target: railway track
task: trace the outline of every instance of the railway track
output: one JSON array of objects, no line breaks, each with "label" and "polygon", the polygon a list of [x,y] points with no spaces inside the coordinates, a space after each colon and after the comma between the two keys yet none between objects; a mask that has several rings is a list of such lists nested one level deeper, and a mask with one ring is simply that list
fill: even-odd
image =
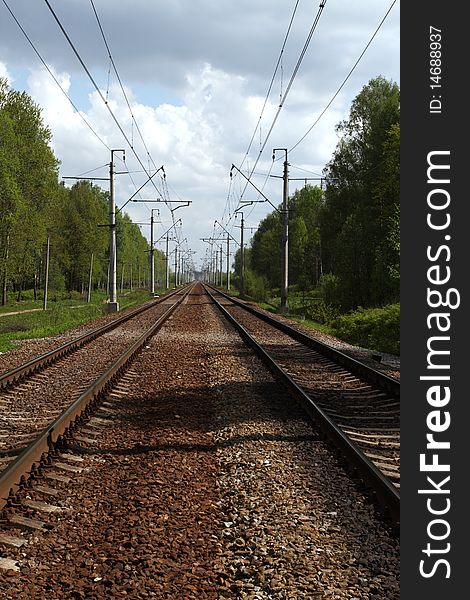
[{"label": "railway track", "polygon": [[259,354],[276,376],[280,377],[320,427],[325,435],[343,452],[347,459],[377,494],[381,503],[391,514],[395,520],[399,520],[400,505],[399,498],[400,425],[399,382],[300,332],[272,317],[213,288],[209,293],[222,311],[238,328],[242,336]]},{"label": "railway track", "polygon": [[3,409],[0,418],[0,509],[4,506],[10,489],[15,486],[41,456],[85,409],[90,402],[105,389],[109,382],[128,360],[137,353],[154,330],[155,322],[160,326],[187,294],[187,290],[167,295],[158,301],[152,301],[102,326],[84,334],[47,353],[14,368],[0,376],[0,405]]},{"label": "railway track", "polygon": [[[8,499],[2,513],[0,545],[9,548],[0,559],[0,591],[13,590],[5,598],[19,598],[20,589],[33,596],[46,590],[49,598],[126,596],[137,598],[328,598],[372,597],[397,598],[397,541],[386,524],[376,520],[366,498],[358,493],[301,409],[287,399],[284,390],[243,343],[200,286],[194,286],[178,299],[178,311],[170,299],[154,330],[134,337],[132,346],[87,387],[63,414],[43,429],[41,437],[24,450],[0,474],[1,497]],[[11,576],[17,574],[23,579],[2,581],[2,567]],[[25,527],[38,542],[30,543]],[[296,363],[304,363],[304,357],[295,356]],[[131,357],[142,347],[137,361]]]}]

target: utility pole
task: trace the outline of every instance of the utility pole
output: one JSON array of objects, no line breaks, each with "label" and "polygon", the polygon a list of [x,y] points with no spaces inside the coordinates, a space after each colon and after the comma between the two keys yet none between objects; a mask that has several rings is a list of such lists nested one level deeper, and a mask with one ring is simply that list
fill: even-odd
[{"label": "utility pole", "polygon": [[166,267],[166,289],[169,289],[170,285],[170,270],[169,255],[170,257],[169,248],[169,241],[177,241],[177,237],[170,237],[170,231],[174,228],[176,232],[175,226],[179,223],[182,224],[181,218],[177,220],[169,229],[165,231],[155,243],[159,243],[161,240],[165,239],[166,243],[165,259]]},{"label": "utility pole", "polygon": [[109,211],[110,242],[109,271],[109,300],[107,308],[109,312],[119,312],[119,305],[117,301],[117,286],[116,282],[117,272],[116,232],[116,212],[114,192],[114,152],[123,152],[123,158],[125,161],[125,150],[111,149],[110,174],[110,188]]},{"label": "utility pole", "polygon": [[175,289],[178,285],[178,275],[177,271],[178,267],[178,245],[176,245],[175,248],[175,261],[174,265],[175,279]]},{"label": "utility pole", "polygon": [[240,227],[241,231],[240,242],[240,297],[244,299],[245,293],[245,285],[244,252],[244,214],[240,210],[239,214],[241,215],[241,223]]},{"label": "utility pole", "polygon": [[[184,239],[176,244],[175,251],[175,287],[181,284],[181,263],[184,252],[181,247],[186,241],[187,243],[187,238]],[[177,251],[179,247],[179,252]]]},{"label": "utility pole", "polygon": [[151,279],[151,283],[150,290],[153,296],[155,293],[155,275],[154,252],[154,239],[153,235],[154,231],[154,211],[160,212],[157,209],[151,209],[151,213],[150,236],[150,263]]},{"label": "utility pole", "polygon": [[279,312],[284,313],[288,313],[288,263],[289,259],[288,238],[289,217],[288,206],[288,172],[287,149],[279,148],[275,148],[273,151],[273,161],[275,158],[275,151],[281,151],[285,152],[285,156],[283,176],[283,206],[282,210],[283,224],[283,228],[281,242],[281,268],[282,272],[281,291],[281,300]]},{"label": "utility pole", "polygon": [[227,252],[226,250],[227,258],[227,291],[230,291],[230,237],[237,245],[238,243],[236,239],[235,241],[235,239],[220,222],[216,220],[213,225],[219,225],[225,232],[227,236],[226,240],[227,246]]},{"label": "utility pole", "polygon": [[227,269],[227,291],[230,291],[230,248],[229,235],[227,231],[227,261],[226,265]]},{"label": "utility pole", "polygon": [[170,272],[169,265],[169,235],[167,232],[166,239],[166,250],[165,254],[166,260],[166,289],[169,289],[169,276]]},{"label": "utility pole", "polygon": [[88,288],[87,299],[87,303],[90,303],[91,299],[91,293],[92,279],[93,263],[93,259],[94,257],[92,252],[91,257],[90,264],[89,279]]},{"label": "utility pole", "polygon": [[47,310],[47,301],[48,287],[49,269],[50,247],[50,239],[48,236],[47,240],[46,261],[45,279],[44,296],[43,310]]},{"label": "utility pole", "polygon": [[241,281],[240,292],[242,299],[245,295],[245,278],[244,255],[244,215],[241,211],[241,238],[240,242],[241,258]]},{"label": "utility pole", "polygon": [[220,287],[222,287],[223,279],[223,253],[222,244],[220,247]]},{"label": "utility pole", "polygon": [[[243,204],[239,208],[253,204],[257,202],[262,202],[266,201],[276,210],[278,210],[276,206],[267,198],[261,190],[254,185],[248,177],[233,164],[232,165],[230,173],[230,177],[232,178],[232,174],[234,169],[244,177],[247,181],[265,200],[243,201]],[[243,213],[241,213],[241,265],[240,288],[240,295],[242,298],[245,294],[244,265],[244,255],[243,234],[243,230],[244,220]],[[286,151],[286,163],[287,161],[287,149]],[[239,212],[238,208],[235,213]]]}]

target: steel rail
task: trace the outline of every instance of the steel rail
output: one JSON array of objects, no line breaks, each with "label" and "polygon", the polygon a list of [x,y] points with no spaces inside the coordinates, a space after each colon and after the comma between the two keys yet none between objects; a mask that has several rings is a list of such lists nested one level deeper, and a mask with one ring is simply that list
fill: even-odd
[{"label": "steel rail", "polygon": [[275,361],[270,355],[224,307],[219,303],[211,292],[204,286],[215,304],[226,318],[236,329],[244,341],[257,353],[273,374],[277,378],[283,382],[312,418],[326,438],[339,448],[349,463],[359,472],[361,477],[375,493],[381,505],[387,509],[392,520],[398,523],[400,518],[400,495],[398,490],[389,480],[338,427],[312,399]]},{"label": "steel rail", "polygon": [[0,374],[0,389],[7,387],[10,384],[23,379],[30,374],[37,372],[43,367],[52,364],[64,356],[82,347],[99,336],[112,330],[125,322],[160,303],[176,294],[180,290],[177,290],[165,295],[156,300],[148,302],[136,309],[122,316],[87,333],[83,334],[64,344],[12,369]]},{"label": "steel rail", "polygon": [[178,300],[168,308],[162,316],[127,349],[118,358],[103,374],[99,377],[58,417],[40,433],[38,437],[21,452],[16,459],[9,463],[5,470],[0,473],[0,512],[8,504],[8,500],[17,492],[26,476],[30,474],[34,467],[53,449],[54,445],[68,429],[74,423],[82,416],[90,405],[109,389],[114,379],[121,373],[142,347],[161,327],[192,290],[191,285]]},{"label": "steel rail", "polygon": [[336,362],[347,368],[353,373],[360,376],[365,377],[368,381],[372,382],[382,389],[388,391],[396,397],[400,396],[400,382],[397,380],[365,364],[324,343],[309,336],[237,299],[228,295],[216,288],[204,284],[236,305],[242,308],[288,335],[297,341],[317,351]]}]

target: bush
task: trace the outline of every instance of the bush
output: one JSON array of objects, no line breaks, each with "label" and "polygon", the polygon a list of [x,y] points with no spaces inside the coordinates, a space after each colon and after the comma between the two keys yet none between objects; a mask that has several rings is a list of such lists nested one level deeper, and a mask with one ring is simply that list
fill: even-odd
[{"label": "bush", "polygon": [[338,317],[332,321],[331,325],[334,329],[335,335],[350,343],[374,350],[400,355],[400,304],[393,304],[382,308],[377,308],[365,309],[360,307],[349,314]]},{"label": "bush", "polygon": [[307,305],[305,312],[305,316],[309,319],[317,322],[323,324],[329,324],[338,317],[338,309],[334,306],[322,300],[311,300]]},{"label": "bush", "polygon": [[340,291],[340,281],[338,277],[332,274],[325,274],[320,277],[319,286],[320,294],[323,300],[327,305],[339,307],[340,305],[341,292]]},{"label": "bush", "polygon": [[268,290],[267,286],[267,282],[265,278],[256,274],[252,271],[247,269],[245,272],[245,282],[246,294],[258,302],[267,300],[267,294]]}]

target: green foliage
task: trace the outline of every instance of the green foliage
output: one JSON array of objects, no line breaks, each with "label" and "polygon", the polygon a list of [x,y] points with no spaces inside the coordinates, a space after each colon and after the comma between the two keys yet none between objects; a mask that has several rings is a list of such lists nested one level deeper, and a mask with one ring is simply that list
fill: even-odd
[{"label": "green foliage", "polygon": [[340,283],[338,277],[330,273],[321,276],[319,283],[319,287],[320,295],[324,302],[333,306],[340,307],[341,305],[340,287]]},{"label": "green foliage", "polygon": [[0,351],[4,352],[14,347],[13,340],[40,338],[59,333],[87,321],[99,317],[103,312],[103,307],[95,304],[86,305],[80,308],[73,308],[53,303],[50,310],[27,313],[21,315],[7,316],[0,317]]},{"label": "green foliage", "polygon": [[[400,226],[399,192],[400,104],[398,85],[379,76],[368,83],[353,101],[348,119],[338,124],[336,130],[340,140],[330,161],[323,172],[328,186],[325,191],[317,187],[306,186],[289,197],[289,308],[291,314],[328,325],[335,324],[337,334],[356,344],[397,353],[399,349],[398,330],[399,298]],[[275,210],[261,222],[246,253],[245,268],[247,287],[257,288],[252,297],[267,298],[275,306],[279,305],[279,288],[281,284],[281,252],[282,214]],[[388,309],[359,309],[357,313],[343,317],[338,316],[359,306],[368,307],[384,306],[391,305]],[[235,259],[236,274],[240,273],[239,252]]]},{"label": "green foliage", "polygon": [[[46,312],[42,310],[42,304],[32,301],[33,295],[32,291],[28,289],[24,294],[26,301],[20,304],[11,302],[10,306],[0,307],[0,353],[13,349],[15,340],[38,338],[54,335],[100,316],[106,311],[106,291],[97,291],[92,294],[91,303],[86,303],[82,294],[75,291],[58,293],[52,292]],[[138,290],[118,297],[121,310],[149,300],[149,292]],[[22,312],[13,315],[1,314],[18,310]]]},{"label": "green foliage", "polygon": [[263,301],[267,299],[268,293],[268,288],[266,278],[257,274],[250,270],[245,271],[245,280],[246,294],[250,297],[257,301]]},{"label": "green foliage", "polygon": [[[320,236],[319,229],[319,217],[322,200],[322,192],[318,187],[306,186],[300,190],[297,190],[289,200],[289,282],[295,285],[300,285],[302,289],[308,289],[317,283],[321,270]],[[265,278],[269,287],[279,287],[281,280],[281,247],[282,225],[281,214],[276,211],[267,216],[261,223],[252,240],[251,247],[251,267],[255,273]]]},{"label": "green foliage", "polygon": [[399,230],[398,226],[399,204],[399,90],[397,85],[379,77],[372,80],[363,89],[353,102],[348,120],[339,124],[336,131],[342,136],[330,162],[325,169],[325,176],[329,182],[320,219],[324,272],[336,275],[339,281],[339,290],[344,308],[378,305],[397,300],[399,295]]},{"label": "green foliage", "polygon": [[[43,122],[40,109],[26,93],[12,90],[5,79],[0,78],[0,294],[2,306],[8,302],[8,293],[14,292],[19,301],[24,295],[24,290],[32,289],[35,300],[44,286],[46,255],[46,240],[50,241],[49,287],[51,293],[65,291],[82,293],[87,289],[92,264],[92,288],[106,289],[109,257],[109,229],[107,225],[109,217],[108,193],[85,181],[79,181],[69,190],[58,182],[58,161],[50,148],[51,132]],[[117,254],[117,278],[122,287],[138,287],[148,285],[150,269],[149,246],[138,226],[132,223],[128,215],[119,213],[116,220]],[[155,257],[157,281],[163,282],[165,270],[163,254],[156,250]]]},{"label": "green foliage", "polygon": [[331,322],[335,335],[352,344],[379,351],[400,355],[400,336],[399,332],[400,322],[400,304],[393,304],[382,308],[365,309],[360,307],[356,310],[347,315],[342,315]]},{"label": "green foliage", "polygon": [[305,311],[305,318],[315,321],[322,324],[330,324],[338,315],[338,309],[333,305],[322,300],[312,300],[308,305]]}]

